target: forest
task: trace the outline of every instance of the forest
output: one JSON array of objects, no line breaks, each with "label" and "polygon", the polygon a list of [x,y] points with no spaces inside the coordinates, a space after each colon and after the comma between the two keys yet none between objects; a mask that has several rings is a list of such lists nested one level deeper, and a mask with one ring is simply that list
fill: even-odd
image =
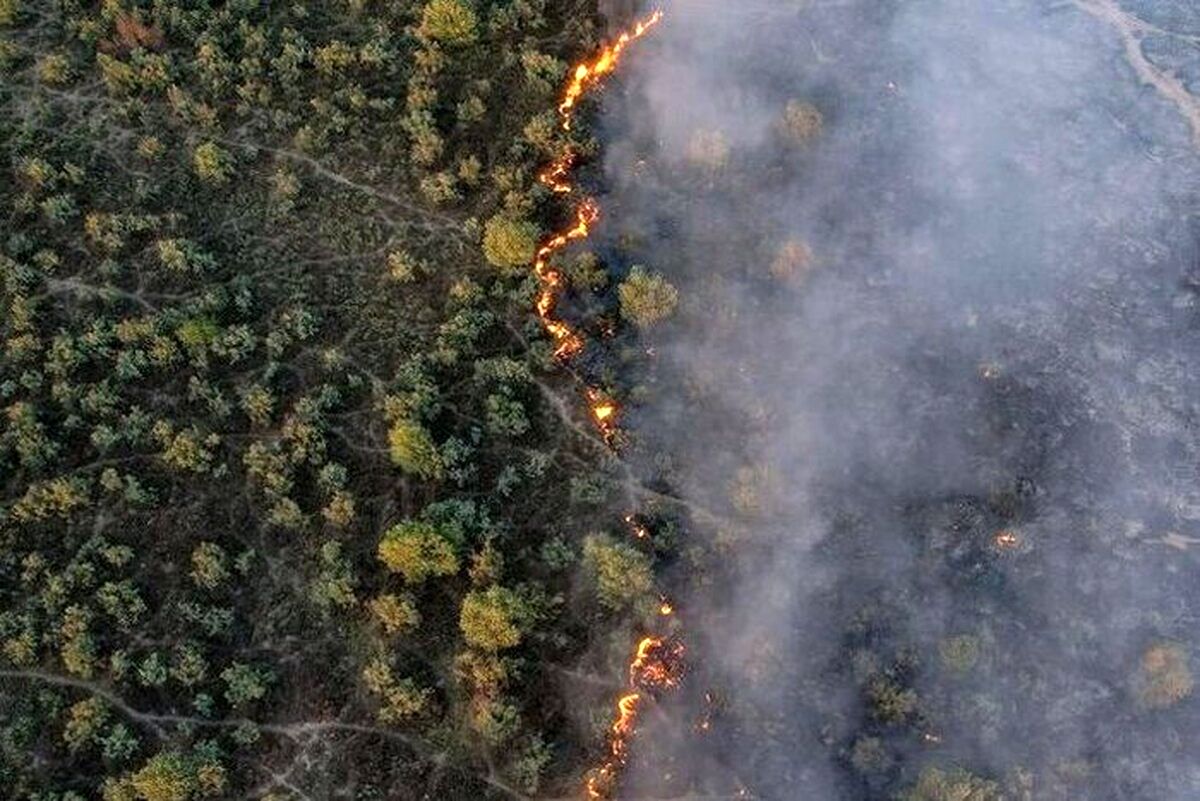
[{"label": "forest", "polygon": [[757,0],[653,6],[574,0],[0,0],[0,797],[36,801],[648,799],[911,801],[1191,801],[1200,794],[1193,668],[1199,518],[1194,233],[1195,142],[1182,130],[1193,83],[1184,51],[1200,40],[1200,17],[1169,0],[1127,13],[1116,0],[909,3],[902,0]]}]

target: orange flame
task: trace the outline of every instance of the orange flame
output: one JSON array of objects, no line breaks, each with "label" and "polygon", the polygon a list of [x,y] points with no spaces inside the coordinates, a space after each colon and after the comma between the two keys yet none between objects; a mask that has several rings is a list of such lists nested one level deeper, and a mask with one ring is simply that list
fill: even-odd
[{"label": "orange flame", "polygon": [[[682,678],[685,649],[681,642],[650,636],[640,641],[629,667],[629,690],[617,700],[615,717],[609,731],[610,757],[590,772],[584,785],[589,799],[608,798],[628,755],[629,742],[635,731],[643,692],[675,688]],[[567,284],[563,275],[550,261],[572,242],[586,240],[600,215],[600,207],[594,199],[586,198],[575,204],[573,225],[548,237],[537,250],[531,267],[541,287],[534,305],[543,328],[555,343],[554,357],[567,361],[579,354],[586,345],[584,336],[554,313]],[[607,75],[615,70],[626,47],[643,36],[662,20],[662,11],[656,11],[600,51],[593,59],[576,64],[558,107],[561,129],[571,131],[573,115],[581,99]],[[585,394],[592,421],[611,447],[616,435],[620,406],[597,387],[586,387]],[[574,191],[570,173],[576,162],[576,153],[568,143],[561,154],[538,175],[538,181],[553,193],[567,195]],[[638,537],[648,537],[648,532],[631,516],[627,518]],[[673,607],[663,598],[659,611],[663,617],[673,614]]]},{"label": "orange flame", "polygon": [[572,76],[558,109],[564,130],[570,130],[573,112],[580,99],[604,77],[614,71],[625,48],[631,43],[642,37],[661,21],[664,13],[660,10],[655,10],[650,16],[636,24],[632,29],[621,34],[616,41],[603,49],[592,61],[581,63],[575,66]]},{"label": "orange flame", "polygon": [[653,636],[643,638],[638,645],[635,657],[630,666],[630,685],[647,689],[672,689],[678,686],[683,674],[683,658],[686,650],[682,643],[675,640],[668,641]]},{"label": "orange flame", "polygon": [[[581,352],[586,344],[585,338],[568,323],[556,316],[555,310],[567,284],[561,272],[552,266],[551,259],[570,244],[587,238],[600,215],[600,207],[594,199],[585,198],[576,205],[574,225],[550,236],[537,250],[532,267],[541,287],[534,306],[543,327],[555,344],[554,357],[563,360],[570,360]],[[614,71],[624,50],[629,44],[643,36],[662,19],[662,11],[656,11],[621,35],[591,60],[576,65],[558,108],[562,130],[570,131],[573,114],[583,96],[598,85],[600,79]],[[569,143],[560,155],[538,175],[538,181],[556,194],[570,194],[575,190],[570,178],[577,156]],[[615,421],[619,406],[595,390],[588,389],[588,398],[593,421],[609,444],[616,433]]]},{"label": "orange flame", "polygon": [[1016,549],[1021,543],[1020,537],[1014,532],[1010,530],[1001,530],[993,537],[993,543],[996,548],[1003,551]]},{"label": "orange flame", "polygon": [[617,700],[615,718],[609,729],[609,742],[610,756],[604,763],[590,772],[584,785],[590,799],[608,798],[621,768],[627,760],[630,740],[635,733],[644,692],[672,689],[678,686],[683,677],[685,646],[677,640],[667,640],[654,636],[646,636],[638,643],[629,668],[629,690]]},{"label": "orange flame", "polygon": [[616,420],[619,410],[619,406],[598,389],[588,388],[585,393],[594,423],[606,441],[611,444],[617,432]]},{"label": "orange flame", "polygon": [[625,516],[624,520],[630,527],[635,537],[639,539],[647,539],[650,533],[647,527],[639,521],[635,515],[631,514]]}]

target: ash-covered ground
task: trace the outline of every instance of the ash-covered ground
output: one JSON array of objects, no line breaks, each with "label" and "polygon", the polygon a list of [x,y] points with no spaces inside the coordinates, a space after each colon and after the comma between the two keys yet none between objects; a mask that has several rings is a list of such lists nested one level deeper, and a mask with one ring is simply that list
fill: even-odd
[{"label": "ash-covered ground", "polygon": [[1200,6],[1163,0],[803,1],[675,2],[654,42],[629,63],[607,109],[607,237],[679,287],[682,312],[652,336],[657,365],[647,374],[637,427],[648,462],[692,505],[693,550],[676,567],[694,666],[687,693],[646,718],[625,795],[631,799],[680,795],[782,799],[1060,799],[1178,801],[1200,797],[1200,705],[1193,690],[1200,547],[1200,265],[1196,216],[1200,171]]}]

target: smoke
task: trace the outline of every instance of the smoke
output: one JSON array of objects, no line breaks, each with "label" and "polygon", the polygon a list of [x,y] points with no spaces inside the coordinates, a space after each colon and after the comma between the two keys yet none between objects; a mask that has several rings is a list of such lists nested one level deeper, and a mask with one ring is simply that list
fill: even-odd
[{"label": "smoke", "polygon": [[[707,556],[683,556],[676,566],[697,669],[690,696],[648,720],[625,796],[892,799],[930,767],[960,767],[997,782],[1012,799],[1194,799],[1200,796],[1200,768],[1189,747],[1200,733],[1200,710],[1178,672],[1159,668],[1195,660],[1200,526],[1196,206],[1200,12],[1184,2],[981,0],[678,0],[653,40],[627,63],[606,115],[607,241],[630,263],[646,264],[680,287],[677,319],[649,335],[655,352],[637,422],[646,461],[691,507],[689,534],[704,541]],[[709,734],[693,727],[701,713],[713,717]]]}]

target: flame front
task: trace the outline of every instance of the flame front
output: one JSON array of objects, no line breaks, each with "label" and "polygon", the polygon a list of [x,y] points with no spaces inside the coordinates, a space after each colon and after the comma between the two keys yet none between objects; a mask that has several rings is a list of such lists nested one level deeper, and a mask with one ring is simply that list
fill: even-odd
[{"label": "flame front", "polygon": [[591,771],[586,781],[585,788],[590,799],[602,799],[610,797],[621,768],[627,760],[630,740],[635,733],[639,714],[644,698],[651,692],[673,689],[678,686],[683,677],[686,647],[677,640],[647,635],[638,644],[630,663],[629,674],[629,690],[619,698],[616,704],[616,714],[609,730],[609,757],[604,763]]},{"label": "flame front", "polygon": [[[609,730],[609,757],[589,773],[585,786],[589,799],[609,798],[628,756],[629,742],[634,735],[642,703],[648,694],[677,687],[684,673],[685,646],[679,640],[648,636],[639,641],[629,666],[629,689],[617,700],[615,716]],[[593,198],[584,198],[574,205],[574,224],[549,236],[537,250],[531,267],[541,286],[534,305],[543,328],[555,344],[554,357],[567,361],[579,354],[587,344],[584,335],[555,313],[566,286],[564,274],[551,263],[558,253],[574,242],[585,240],[600,217],[600,207]],[[642,37],[663,19],[662,11],[655,11],[600,51],[593,59],[575,65],[558,107],[562,131],[571,131],[574,112],[582,98],[615,70],[626,47]],[[611,448],[618,432],[619,404],[599,388],[586,387],[584,392],[593,423]],[[538,181],[556,195],[570,195],[576,190],[570,178],[578,157],[568,142],[561,154],[538,174]],[[626,518],[638,538],[645,539],[649,533],[632,515]],[[661,616],[668,619],[675,611],[664,597],[658,609]]]},{"label": "flame front", "polygon": [[[543,327],[555,344],[554,357],[568,360],[579,354],[586,345],[585,338],[569,324],[555,315],[555,310],[566,284],[563,274],[552,266],[551,258],[574,241],[586,239],[599,218],[600,208],[594,199],[585,198],[576,205],[574,225],[549,237],[537,250],[532,268],[541,286],[536,302],[536,310]],[[656,11],[621,35],[592,59],[575,65],[558,107],[561,129],[571,131],[574,112],[583,96],[598,85],[600,80],[614,71],[626,47],[649,32],[662,18],[662,11]],[[538,175],[539,182],[556,194],[571,194],[574,190],[570,175],[578,157],[569,143],[560,155]],[[610,444],[615,431],[617,404],[594,390],[588,390],[588,399],[594,423]]]},{"label": "flame front", "polygon": [[571,80],[566,89],[562,100],[558,108],[564,130],[571,130],[572,115],[580,99],[603,78],[614,71],[625,48],[631,43],[642,37],[661,21],[664,13],[660,10],[655,10],[650,16],[636,24],[632,29],[621,34],[616,41],[603,49],[592,61],[580,63],[573,68]]}]

